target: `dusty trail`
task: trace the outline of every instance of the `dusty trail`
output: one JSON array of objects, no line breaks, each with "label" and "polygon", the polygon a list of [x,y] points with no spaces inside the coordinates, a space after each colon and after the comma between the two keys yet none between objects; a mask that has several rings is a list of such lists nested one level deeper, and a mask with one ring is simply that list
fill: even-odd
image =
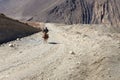
[{"label": "dusty trail", "polygon": [[[119,74],[120,72],[119,67],[120,69],[120,47],[119,49],[120,43],[120,34],[115,33],[111,34],[108,30],[106,33],[102,31],[102,29],[98,29],[103,27],[102,26],[101,24],[100,27],[96,28],[95,26],[91,27],[85,27],[83,24],[81,28],[79,25],[68,25],[48,24],[50,23],[44,25],[47,26],[50,31],[50,33],[49,31],[50,37],[47,44],[44,44],[42,40],[42,34],[41,32],[18,40],[10,42],[11,43],[16,45],[13,47],[9,47],[8,45],[9,43],[0,46],[0,80],[118,80],[120,76],[114,73]],[[107,30],[108,29],[104,29],[103,30]]]},{"label": "dusty trail", "polygon": [[[55,64],[57,66],[60,64],[57,62],[61,62],[64,57],[65,50],[65,46],[63,37],[61,35],[57,35],[61,32],[55,30],[55,29],[50,26],[47,27],[50,29],[50,38],[48,42],[50,44],[44,44],[41,38],[41,33],[38,33],[29,37],[24,38],[19,41],[14,41],[10,43],[17,45],[14,48],[8,47],[8,44],[4,44],[6,45],[0,47],[0,76],[0,80],[18,80],[22,79],[26,77],[29,77],[29,75],[33,75],[39,73],[43,71],[45,67],[49,66],[47,65]],[[5,50],[7,51],[4,51]]]}]

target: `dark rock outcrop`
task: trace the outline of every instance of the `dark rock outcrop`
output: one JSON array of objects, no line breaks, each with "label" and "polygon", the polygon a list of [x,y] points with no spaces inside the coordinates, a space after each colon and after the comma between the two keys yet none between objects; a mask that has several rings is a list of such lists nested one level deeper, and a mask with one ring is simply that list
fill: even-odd
[{"label": "dark rock outcrop", "polygon": [[7,17],[3,14],[0,14],[0,44],[6,42],[19,38],[24,37],[26,36],[37,32],[41,30],[38,29],[33,27],[26,24],[20,22],[16,20],[11,19]]}]

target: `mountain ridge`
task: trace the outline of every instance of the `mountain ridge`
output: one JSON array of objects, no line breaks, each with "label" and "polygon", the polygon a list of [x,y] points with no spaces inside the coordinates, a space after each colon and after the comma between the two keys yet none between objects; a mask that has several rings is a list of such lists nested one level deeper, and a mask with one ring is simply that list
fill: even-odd
[{"label": "mountain ridge", "polygon": [[[62,23],[69,24],[75,24],[79,23],[86,24],[102,24],[100,23],[115,25],[113,26],[118,27],[120,22],[120,8],[119,10],[120,5],[120,1],[118,0],[56,0],[33,0],[35,1],[29,0],[23,1],[15,0],[11,0],[11,1],[5,4],[9,4],[9,6],[7,10],[5,11],[6,13],[7,14],[14,18],[25,20],[30,20],[44,22]],[[18,6],[13,4],[16,3],[18,4],[19,5]],[[24,6],[20,6],[20,4],[21,4]],[[12,5],[12,9],[10,6],[10,5]],[[19,4],[17,3],[21,3]],[[13,10],[14,8],[14,12]]]}]

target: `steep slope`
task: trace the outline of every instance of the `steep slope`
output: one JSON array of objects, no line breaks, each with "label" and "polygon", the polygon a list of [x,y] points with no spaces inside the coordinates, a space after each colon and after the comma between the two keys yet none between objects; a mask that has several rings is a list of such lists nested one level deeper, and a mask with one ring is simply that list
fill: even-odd
[{"label": "steep slope", "polygon": [[22,13],[24,9],[24,5],[25,5],[31,0],[1,0],[0,3],[0,12],[5,14],[5,15],[9,16],[13,18],[21,18],[22,17]]},{"label": "steep slope", "polygon": [[64,22],[69,24],[80,23],[86,24],[93,23],[106,23],[115,24],[120,22],[120,1],[118,0],[66,0],[65,2],[57,6],[49,12],[48,19],[48,21],[59,22]]},{"label": "steep slope", "polygon": [[[8,9],[4,11],[13,17],[26,20],[32,20],[46,22],[55,22],[60,23],[73,24],[77,23],[90,24],[92,23],[93,25],[94,23],[97,24],[102,23],[115,25],[115,27],[118,27],[120,22],[120,0],[33,0],[35,1],[31,0],[8,0],[8,1],[6,0],[5,4],[7,5],[5,8],[7,7]],[[2,5],[2,3],[0,5],[2,9],[4,3]],[[4,2],[4,0],[2,1]]]},{"label": "steep slope", "polygon": [[9,44],[4,44],[0,46],[0,80],[119,80],[120,78],[120,33],[116,33],[116,32],[112,33],[110,29],[110,26],[104,25],[73,25],[53,24],[45,24],[48,28],[50,30],[49,35],[50,37],[48,41],[48,44],[44,44],[42,40],[42,33],[38,33],[28,37],[23,38],[19,41],[13,41],[9,43],[17,45],[12,48],[7,45]]},{"label": "steep slope", "polygon": [[13,40],[17,38],[23,37],[34,33],[40,31],[39,29],[35,28],[33,28],[33,27],[26,24],[20,22],[16,20],[11,19],[2,14],[0,14],[0,44],[4,42],[9,42],[7,41]]},{"label": "steep slope", "polygon": [[42,15],[46,13],[43,11],[49,10],[50,7],[57,5],[65,0],[2,0],[0,4],[0,12],[2,12],[11,17],[18,19],[25,19],[25,20],[37,15],[43,16]]}]

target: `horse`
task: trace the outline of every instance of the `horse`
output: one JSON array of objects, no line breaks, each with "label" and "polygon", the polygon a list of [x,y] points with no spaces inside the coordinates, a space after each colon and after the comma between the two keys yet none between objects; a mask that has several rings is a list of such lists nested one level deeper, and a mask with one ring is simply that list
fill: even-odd
[{"label": "horse", "polygon": [[48,37],[49,39],[49,35],[48,34],[44,32],[42,38],[45,40],[43,41],[47,43]]}]

